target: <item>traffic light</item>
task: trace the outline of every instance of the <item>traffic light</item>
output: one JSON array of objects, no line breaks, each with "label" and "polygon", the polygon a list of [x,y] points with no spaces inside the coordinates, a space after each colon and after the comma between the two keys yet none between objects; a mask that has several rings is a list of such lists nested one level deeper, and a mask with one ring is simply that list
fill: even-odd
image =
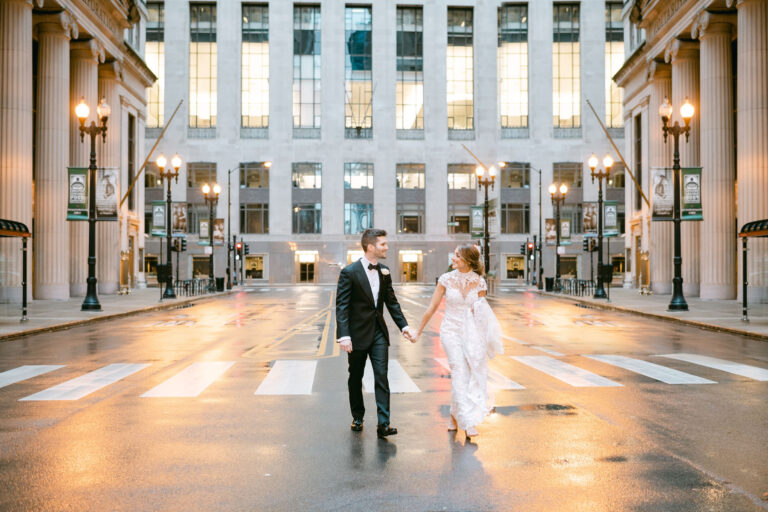
[{"label": "traffic light", "polygon": [[534,243],[532,242],[528,242],[527,245],[528,251],[529,253],[533,253],[534,249]]},{"label": "traffic light", "polygon": [[244,243],[244,254],[247,255],[249,254],[249,245],[248,243]]},{"label": "traffic light", "polygon": [[236,250],[238,253],[240,252],[242,248],[242,244],[241,242],[237,242],[236,245]]},{"label": "traffic light", "polygon": [[525,255],[526,253],[526,244],[524,243],[520,245],[520,253],[521,255]]},{"label": "traffic light", "polygon": [[187,250],[187,242],[186,238],[181,238],[181,251],[183,252]]},{"label": "traffic light", "polygon": [[586,238],[584,239],[583,240],[583,251],[585,252],[589,252],[591,248],[590,239]]}]

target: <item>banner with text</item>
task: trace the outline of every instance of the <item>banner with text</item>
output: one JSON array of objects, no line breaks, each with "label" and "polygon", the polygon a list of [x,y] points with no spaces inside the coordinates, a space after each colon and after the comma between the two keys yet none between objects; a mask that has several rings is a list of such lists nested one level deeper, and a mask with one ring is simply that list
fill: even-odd
[{"label": "banner with text", "polygon": [[96,216],[99,221],[118,221],[119,184],[119,170],[116,168],[101,168],[97,170],[96,191]]},{"label": "banner with text", "polygon": [[681,216],[682,220],[703,220],[701,181],[701,167],[687,167],[681,169],[682,175],[682,203]]},{"label": "banner with text", "polygon": [[583,235],[587,237],[592,237],[597,236],[598,230],[598,209],[599,205],[598,202],[584,202],[582,208]]},{"label": "banner with text", "polygon": [[484,238],[484,206],[471,206],[471,219],[470,217],[471,224],[470,229],[472,238]]},{"label": "banner with text", "polygon": [[66,219],[74,221],[88,220],[87,174],[88,168],[68,167],[68,206]]},{"label": "banner with text", "polygon": [[651,197],[652,221],[673,221],[674,194],[673,177],[673,170],[670,168],[662,168],[656,167],[651,169]]},{"label": "banner with text", "polygon": [[619,232],[618,213],[618,201],[604,201],[604,217],[603,236],[608,237],[613,237],[618,236]]},{"label": "banner with text", "polygon": [[556,243],[556,224],[555,219],[547,218],[545,221],[545,241],[546,245],[550,245],[554,246]]},{"label": "banner with text", "polygon": [[163,201],[152,201],[152,219],[151,236],[166,237],[166,203]]}]

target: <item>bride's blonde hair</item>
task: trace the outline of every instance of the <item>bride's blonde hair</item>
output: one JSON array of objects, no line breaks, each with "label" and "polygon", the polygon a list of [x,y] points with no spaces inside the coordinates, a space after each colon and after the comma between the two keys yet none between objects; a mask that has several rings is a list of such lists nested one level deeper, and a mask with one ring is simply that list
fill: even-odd
[{"label": "bride's blonde hair", "polygon": [[475,273],[483,277],[485,271],[483,262],[480,257],[480,253],[478,247],[470,243],[458,245],[457,250],[459,257],[465,261]]}]

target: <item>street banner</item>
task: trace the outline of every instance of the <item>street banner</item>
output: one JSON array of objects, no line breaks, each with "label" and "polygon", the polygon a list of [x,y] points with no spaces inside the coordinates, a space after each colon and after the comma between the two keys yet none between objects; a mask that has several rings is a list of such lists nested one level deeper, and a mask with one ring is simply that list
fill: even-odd
[{"label": "street banner", "polygon": [[598,231],[598,202],[584,202],[582,210],[583,216],[583,232],[585,236],[596,236]]},{"label": "street banner", "polygon": [[221,218],[214,219],[214,226],[213,237],[214,245],[224,245],[225,239],[224,229],[225,227],[225,219]]},{"label": "street banner", "polygon": [[483,238],[484,234],[484,206],[471,206],[470,229],[472,238]]},{"label": "street banner", "polygon": [[681,169],[682,175],[682,197],[681,220],[703,220],[701,188],[701,167],[687,167]]},{"label": "street banner", "polygon": [[615,237],[619,235],[618,216],[618,201],[604,201],[604,216],[603,237]]},{"label": "street banner", "polygon": [[68,206],[66,220],[73,221],[88,220],[87,174],[88,170],[87,168],[68,167]]},{"label": "street banner", "polygon": [[205,246],[209,246],[210,242],[209,237],[210,237],[210,233],[209,229],[210,221],[209,219],[199,219],[198,240],[198,245]]},{"label": "street banner", "polygon": [[172,237],[186,237],[187,231],[187,202],[172,202],[171,208],[172,214],[171,220],[172,222]]},{"label": "street banner", "polygon": [[673,171],[671,168],[663,168],[655,167],[651,169],[651,195],[652,221],[673,221],[674,192]]},{"label": "street banner", "polygon": [[499,221],[500,217],[499,212],[499,198],[491,198],[489,201],[489,236],[494,239],[494,234],[500,233]]},{"label": "street banner", "polygon": [[547,218],[545,221],[545,244],[554,246],[556,243],[556,224],[555,219]]},{"label": "street banner", "polygon": [[97,170],[96,191],[96,216],[99,221],[118,221],[119,182],[119,170],[116,168],[101,168]]},{"label": "street banner", "polygon": [[571,219],[560,219],[560,246],[567,245],[571,245]]},{"label": "street banner", "polygon": [[152,201],[152,218],[151,235],[158,237],[166,237],[166,203],[163,201]]}]

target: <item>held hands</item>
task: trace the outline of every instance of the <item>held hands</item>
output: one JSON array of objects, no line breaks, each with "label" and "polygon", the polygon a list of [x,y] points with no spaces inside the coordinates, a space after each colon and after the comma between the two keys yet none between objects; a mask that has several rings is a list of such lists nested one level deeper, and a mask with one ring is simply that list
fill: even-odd
[{"label": "held hands", "polygon": [[340,341],[340,349],[348,353],[351,353],[353,349],[351,341],[351,339],[347,339]]},{"label": "held hands", "polygon": [[411,328],[406,326],[402,332],[403,336],[412,343],[416,343],[418,336],[419,335],[412,333],[414,332],[410,329]]}]

